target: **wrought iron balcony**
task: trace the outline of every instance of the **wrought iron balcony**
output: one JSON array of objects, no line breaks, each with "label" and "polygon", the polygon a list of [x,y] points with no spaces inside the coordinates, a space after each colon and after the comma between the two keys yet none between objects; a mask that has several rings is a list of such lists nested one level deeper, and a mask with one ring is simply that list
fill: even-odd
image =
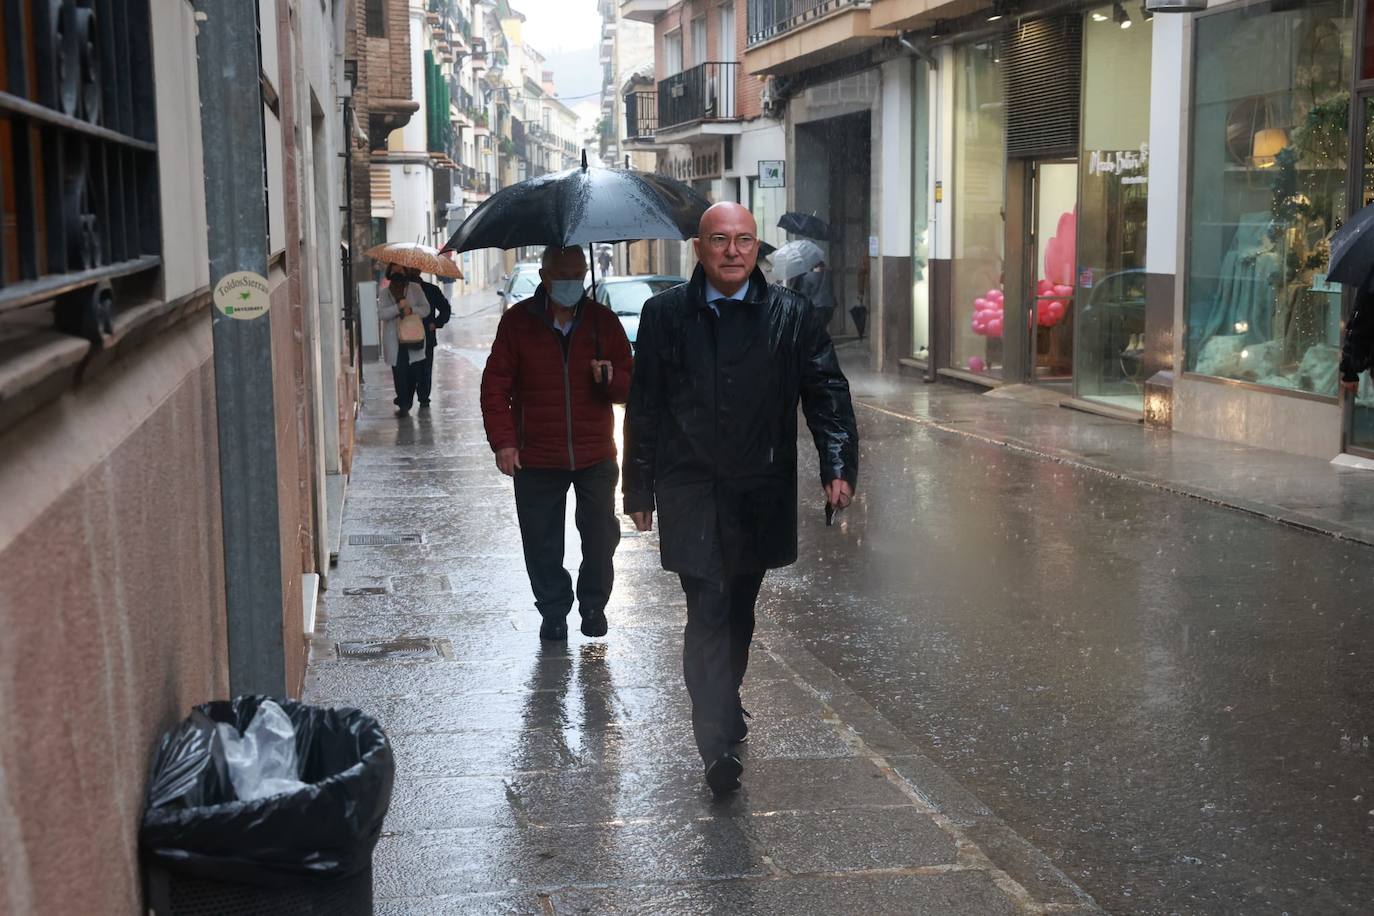
[{"label": "wrought iron balcony", "polygon": [[652,140],[658,125],[658,93],[652,90],[637,90],[625,94],[626,136],[627,140]]},{"label": "wrought iron balcony", "polygon": [[748,0],[747,13],[747,45],[753,45],[769,40],[832,12],[856,6],[867,7],[869,0]]},{"label": "wrought iron balcony", "polygon": [[736,89],[739,66],[738,62],[707,62],[661,80],[658,84],[657,113],[657,130],[662,130],[695,121],[714,120],[728,120],[737,118]]}]

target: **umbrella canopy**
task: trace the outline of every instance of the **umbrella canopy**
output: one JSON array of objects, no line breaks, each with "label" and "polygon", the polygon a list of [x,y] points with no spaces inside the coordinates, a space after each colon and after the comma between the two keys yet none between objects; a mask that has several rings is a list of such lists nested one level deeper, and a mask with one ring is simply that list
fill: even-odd
[{"label": "umbrella canopy", "polygon": [[779,246],[769,259],[774,277],[781,283],[805,273],[824,260],[824,253],[818,245],[808,240],[794,240]]},{"label": "umbrella canopy", "polygon": [[439,249],[419,243],[388,243],[373,247],[366,252],[367,256],[384,263],[394,263],[442,277],[461,279],[463,275],[457,265],[447,258],[440,255]]},{"label": "umbrella canopy", "polygon": [[1330,255],[1328,279],[1356,286],[1365,284],[1374,272],[1374,205],[1370,205],[1357,212],[1329,237]]},{"label": "umbrella canopy", "polygon": [[796,212],[786,212],[779,220],[778,227],[790,233],[811,239],[826,241],[830,240],[830,229],[827,223],[814,214],[807,214]]},{"label": "umbrella canopy", "polygon": [[708,201],[685,184],[662,175],[626,169],[588,168],[585,156],[581,167],[528,179],[499,190],[475,209],[452,236],[444,249],[459,252],[482,248],[512,248],[531,245],[585,246],[593,243],[646,239],[684,239],[693,237]]}]

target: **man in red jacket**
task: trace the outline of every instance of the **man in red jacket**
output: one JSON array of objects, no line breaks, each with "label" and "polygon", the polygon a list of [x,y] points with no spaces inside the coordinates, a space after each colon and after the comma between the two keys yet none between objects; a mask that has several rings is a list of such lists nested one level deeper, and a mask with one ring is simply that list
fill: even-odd
[{"label": "man in red jacket", "polygon": [[632,373],[631,347],[619,320],[611,311],[583,294],[586,261],[580,247],[545,249],[536,294],[510,308],[501,319],[480,387],[485,432],[501,472],[514,477],[516,505],[526,566],[541,617],[540,639],[566,640],[566,619],[575,598],[571,578],[563,566],[566,497],[570,484],[576,495],[575,522],[581,537],[583,558],[576,587],[583,635],[597,637],[608,632],[604,610],[613,585],[613,555],[621,536],[613,499],[619,476],[612,404],[626,402]]}]

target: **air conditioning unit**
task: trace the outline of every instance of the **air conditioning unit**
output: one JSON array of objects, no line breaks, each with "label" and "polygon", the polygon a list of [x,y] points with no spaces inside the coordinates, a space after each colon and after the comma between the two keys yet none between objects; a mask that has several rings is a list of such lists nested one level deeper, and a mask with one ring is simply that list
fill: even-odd
[{"label": "air conditioning unit", "polygon": [[1183,13],[1198,12],[1206,9],[1208,0],[1145,0],[1145,6],[1148,11],[1155,13]]}]

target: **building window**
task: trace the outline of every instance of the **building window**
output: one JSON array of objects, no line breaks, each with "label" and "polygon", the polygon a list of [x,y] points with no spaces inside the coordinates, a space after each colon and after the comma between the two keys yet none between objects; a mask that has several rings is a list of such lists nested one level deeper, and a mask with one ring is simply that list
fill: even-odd
[{"label": "building window", "polygon": [[706,16],[698,16],[691,21],[691,53],[694,66],[705,63],[708,58],[708,46]]},{"label": "building window", "polygon": [[368,37],[384,38],[387,34],[386,25],[386,0],[366,0],[366,33]]},{"label": "building window", "polygon": [[[4,4],[0,9],[0,34],[25,37],[7,43],[8,65],[0,76],[0,316],[17,309],[56,302],[57,326],[90,339],[111,331],[110,321],[122,284],[158,265],[161,246],[156,137],[148,0],[129,0],[121,6],[119,30],[100,20],[98,10],[73,4]],[[125,40],[108,40],[118,32]]]},{"label": "building window", "polygon": [[1243,7],[1196,19],[1186,303],[1186,368],[1196,374],[1248,382],[1271,388],[1336,396],[1342,295],[1340,287],[1326,282],[1327,237],[1347,211],[1348,118],[1354,15],[1352,0],[1323,0],[1276,9]]},{"label": "building window", "polygon": [[683,68],[683,44],[682,33],[679,28],[665,34],[663,38],[664,56],[664,76],[670,76],[681,72]]}]

